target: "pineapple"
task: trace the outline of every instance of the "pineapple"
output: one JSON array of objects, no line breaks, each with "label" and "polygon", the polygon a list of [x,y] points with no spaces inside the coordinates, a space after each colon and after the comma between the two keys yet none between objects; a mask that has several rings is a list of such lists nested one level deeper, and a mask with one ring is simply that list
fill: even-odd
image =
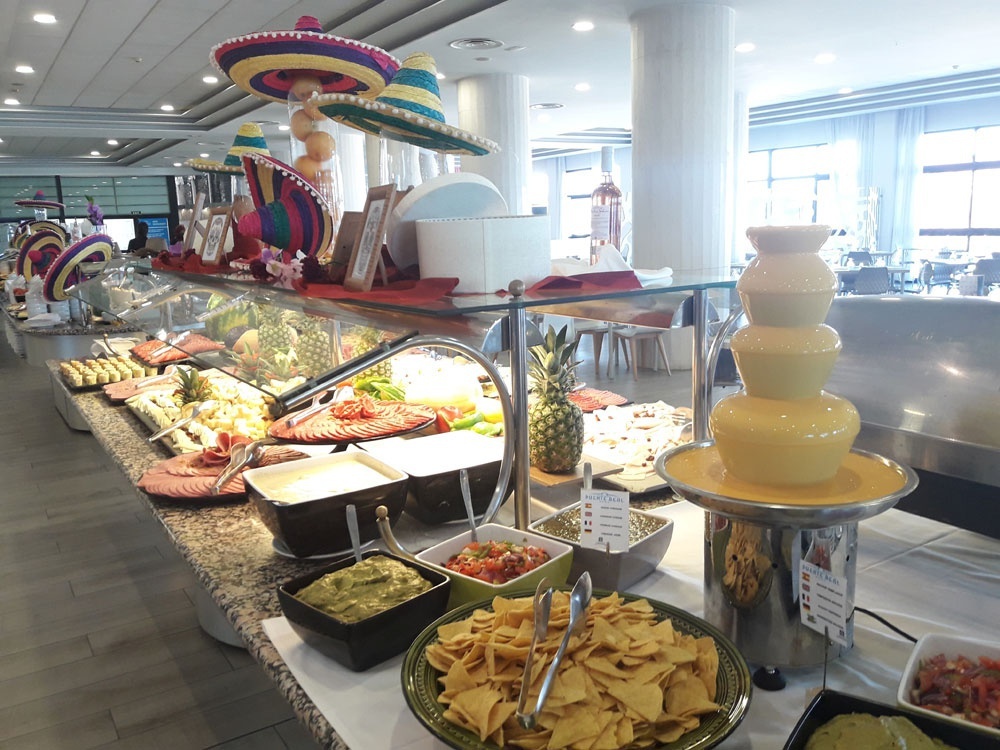
[{"label": "pineapple", "polygon": [[208,379],[201,376],[198,370],[192,367],[179,368],[175,375],[175,381],[177,386],[172,395],[175,402],[180,406],[191,403],[207,400],[212,397],[212,388]]},{"label": "pineapple", "polygon": [[568,398],[569,391],[575,382],[574,369],[578,363],[573,358],[577,343],[566,343],[567,327],[563,327],[558,333],[550,325],[543,344],[531,347],[529,351],[529,378],[533,398],[528,410],[529,459],[532,465],[545,472],[560,473],[572,471],[581,459],[584,434],[584,421],[581,409]]},{"label": "pineapple", "polygon": [[307,378],[311,378],[326,372],[332,368],[332,349],[329,335],[323,330],[319,320],[304,315],[299,324],[300,333],[296,348],[300,373]]},{"label": "pineapple", "polygon": [[[380,345],[382,341],[382,332],[375,328],[364,326],[360,326],[352,329],[356,342],[351,354],[352,358],[357,357],[370,351]],[[393,371],[390,358],[364,371],[357,376],[358,379],[381,378],[391,379]]]},{"label": "pineapple", "polygon": [[277,308],[267,307],[260,310],[260,324],[258,330],[258,340],[261,357],[270,360],[278,353],[287,355],[295,344],[295,330],[286,322],[284,311]]}]

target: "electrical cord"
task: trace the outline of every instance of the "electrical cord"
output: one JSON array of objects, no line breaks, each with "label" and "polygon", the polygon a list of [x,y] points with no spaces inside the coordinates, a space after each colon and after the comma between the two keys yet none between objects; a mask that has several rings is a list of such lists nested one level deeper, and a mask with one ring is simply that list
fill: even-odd
[{"label": "electrical cord", "polygon": [[855,606],[853,611],[867,615],[899,635],[911,642],[915,643],[918,639],[889,622],[887,619],[870,610],[860,607]]}]

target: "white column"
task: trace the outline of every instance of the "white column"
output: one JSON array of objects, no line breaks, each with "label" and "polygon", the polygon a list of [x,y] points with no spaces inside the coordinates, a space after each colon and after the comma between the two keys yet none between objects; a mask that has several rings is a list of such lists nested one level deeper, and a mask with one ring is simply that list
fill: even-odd
[{"label": "white column", "polygon": [[732,222],[731,231],[727,232],[730,242],[727,252],[727,260],[731,263],[739,263],[745,261],[745,255],[750,249],[749,241],[746,236],[746,230],[748,226],[748,215],[747,192],[745,186],[747,164],[749,155],[749,109],[746,91],[736,91],[734,98],[734,117],[730,180],[731,208],[728,215]]},{"label": "white column", "polygon": [[496,141],[500,146],[500,153],[483,156],[461,156],[461,171],[478,174],[494,183],[507,202],[509,213],[513,215],[527,214],[530,210],[530,198],[528,192],[531,157],[528,134],[529,114],[528,77],[512,74],[489,74],[460,79],[457,85],[459,127],[472,133]]},{"label": "white column", "polygon": [[633,201],[634,266],[642,268],[672,267],[676,272],[727,273],[726,196],[729,189],[728,164],[733,134],[734,27],[736,18],[732,8],[711,4],[671,4],[642,9],[630,17],[632,35]]}]

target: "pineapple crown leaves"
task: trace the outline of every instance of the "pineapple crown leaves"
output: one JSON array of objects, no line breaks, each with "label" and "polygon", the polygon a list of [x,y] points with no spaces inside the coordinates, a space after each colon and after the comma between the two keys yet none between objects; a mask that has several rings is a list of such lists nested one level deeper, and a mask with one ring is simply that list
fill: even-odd
[{"label": "pineapple crown leaves", "polygon": [[529,349],[530,358],[528,366],[533,392],[543,396],[552,396],[567,393],[569,384],[573,382],[573,372],[580,361],[573,359],[577,346],[577,342],[567,343],[568,326],[564,326],[558,331],[550,325],[542,343]]}]

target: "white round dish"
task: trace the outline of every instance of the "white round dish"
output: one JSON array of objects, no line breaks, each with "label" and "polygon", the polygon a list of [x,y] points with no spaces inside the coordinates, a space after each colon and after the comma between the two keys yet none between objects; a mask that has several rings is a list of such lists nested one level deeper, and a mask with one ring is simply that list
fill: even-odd
[{"label": "white round dish", "polygon": [[493,183],[484,177],[470,173],[450,173],[440,175],[415,187],[400,200],[391,213],[387,225],[387,245],[390,256],[398,268],[404,269],[418,264],[416,220],[426,219],[481,218],[506,215],[508,210],[505,200]]}]

